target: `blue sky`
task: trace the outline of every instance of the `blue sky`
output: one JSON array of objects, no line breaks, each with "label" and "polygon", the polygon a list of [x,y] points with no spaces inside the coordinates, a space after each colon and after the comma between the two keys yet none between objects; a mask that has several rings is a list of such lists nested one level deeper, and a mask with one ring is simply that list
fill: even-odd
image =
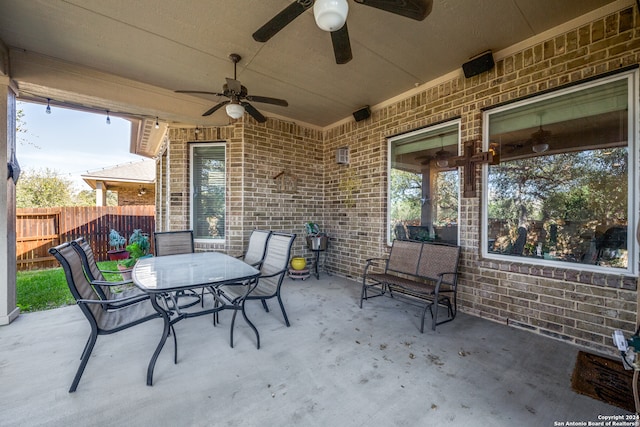
[{"label": "blue sky", "polygon": [[111,116],[111,125],[106,124],[106,112],[101,114],[88,113],[52,106],[50,115],[45,113],[46,105],[18,102],[17,109],[24,112],[23,119],[27,132],[18,134],[17,158],[22,170],[38,170],[47,168],[57,171],[59,175],[72,180],[77,190],[91,188],[79,177],[86,172],[130,162],[143,160],[144,157],[129,153],[130,135],[130,121]]}]

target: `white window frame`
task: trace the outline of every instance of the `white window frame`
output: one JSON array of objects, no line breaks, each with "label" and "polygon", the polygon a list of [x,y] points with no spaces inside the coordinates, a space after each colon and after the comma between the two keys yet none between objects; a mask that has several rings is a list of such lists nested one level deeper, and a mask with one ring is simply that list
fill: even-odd
[{"label": "white window frame", "polygon": [[195,190],[194,183],[194,148],[199,147],[214,147],[218,146],[224,148],[225,162],[225,238],[214,238],[206,239],[194,237],[194,242],[205,243],[224,243],[227,235],[226,223],[226,219],[228,212],[228,208],[226,200],[227,184],[227,176],[228,152],[225,141],[215,141],[211,142],[207,142],[189,143],[189,201],[190,208],[189,219],[191,229],[195,230],[194,225],[194,204],[193,202]]},{"label": "white window frame", "polygon": [[[461,118],[448,121],[391,137],[387,139],[387,187],[386,208],[387,212],[385,225],[386,229],[386,238],[388,247],[392,245],[391,226],[390,228],[391,220],[391,185],[392,147],[393,143],[402,140],[416,137],[422,134],[431,133],[436,133],[440,129],[447,128],[456,125],[458,137],[457,148],[458,156],[461,152],[460,144],[461,136]],[[457,242],[460,243],[460,230],[461,232],[460,216],[462,187],[459,182],[458,191],[458,215]],[[460,168],[458,168],[458,178],[461,178]]]},{"label": "white window frame", "polygon": [[483,150],[488,150],[490,141],[489,134],[489,123],[491,114],[497,113],[516,108],[529,104],[553,98],[626,78],[628,86],[628,120],[627,135],[629,159],[628,176],[628,213],[627,240],[628,264],[626,269],[607,267],[585,264],[530,258],[519,259],[515,256],[495,254],[488,251],[488,175],[489,167],[486,163],[482,167],[483,194],[482,199],[481,252],[483,258],[515,263],[533,264],[543,266],[620,275],[623,274],[638,277],[638,260],[639,246],[635,231],[640,217],[637,192],[640,186],[637,180],[639,160],[638,145],[639,96],[638,87],[638,68],[610,76],[591,81],[501,106],[483,112]]}]

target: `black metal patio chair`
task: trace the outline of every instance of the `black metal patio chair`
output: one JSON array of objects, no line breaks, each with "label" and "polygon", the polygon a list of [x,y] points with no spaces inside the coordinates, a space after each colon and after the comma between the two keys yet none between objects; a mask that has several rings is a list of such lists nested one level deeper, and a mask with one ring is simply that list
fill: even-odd
[{"label": "black metal patio chair", "polygon": [[[155,232],[154,237],[155,256],[165,256],[182,254],[195,252],[194,238],[192,230],[179,230],[177,231]],[[176,299],[183,299],[187,298],[185,303],[181,304],[179,308],[187,308],[201,302],[204,307],[204,288],[201,295],[192,290],[177,292],[175,295]]]},{"label": "black metal patio chair", "polygon": [[[272,232],[267,244],[266,253],[260,268],[261,274],[258,278],[255,286],[247,295],[243,295],[246,289],[242,287],[230,285],[223,285],[217,289],[218,295],[230,301],[235,301],[240,307],[243,315],[250,324],[246,315],[245,306],[246,301],[253,300],[260,300],[265,310],[269,311],[267,300],[272,298],[276,298],[279,304],[287,327],[291,326],[290,325],[281,296],[281,287],[288,268],[291,250],[296,234],[288,234]],[[232,330],[235,317],[235,312],[231,326]],[[257,338],[259,347],[259,336],[256,331]]]},{"label": "black metal patio chair", "polygon": [[[70,243],[64,243],[48,250],[58,260],[64,271],[69,288],[78,305],[90,324],[91,332],[81,356],[81,362],[68,392],[75,392],[99,335],[106,335],[115,333],[161,316],[153,307],[148,299],[138,301],[131,304],[124,304],[124,299],[112,300],[104,300],[100,298],[89,281],[84,271],[79,253],[74,249]],[[174,338],[174,360],[177,350],[177,343],[175,333],[172,326],[172,331]],[[116,308],[112,304],[119,304]]]},{"label": "black metal patio chair", "polygon": [[259,268],[265,256],[268,241],[272,231],[255,229],[251,233],[246,251],[242,256],[238,257],[248,264],[253,266]]},{"label": "black metal patio chair", "polygon": [[[107,273],[118,274],[120,271],[101,270],[97,264],[91,247],[84,237],[80,237],[70,242],[71,246],[77,251],[81,259],[84,271],[88,280],[96,292],[102,300],[113,300],[124,301],[124,304],[132,304],[144,299],[148,299],[150,297],[139,289],[132,286],[132,280],[112,281],[108,281],[103,275]],[[121,304],[111,304],[109,308],[121,305]],[[112,292],[113,288],[118,288],[119,292]]]},{"label": "black metal patio chair", "polygon": [[161,256],[189,253],[193,253],[195,251],[194,246],[193,230],[182,230],[178,231],[154,232],[154,238],[155,256]]},{"label": "black metal patio chair", "polygon": [[258,284],[247,297],[245,301],[254,300],[260,300],[265,310],[265,311],[270,312],[266,301],[276,297],[282,312],[286,326],[289,327],[290,325],[281,296],[281,290],[282,284],[288,270],[292,245],[296,237],[296,233],[290,234],[279,233],[273,232],[268,241],[264,259],[260,269],[261,273],[258,279]]}]

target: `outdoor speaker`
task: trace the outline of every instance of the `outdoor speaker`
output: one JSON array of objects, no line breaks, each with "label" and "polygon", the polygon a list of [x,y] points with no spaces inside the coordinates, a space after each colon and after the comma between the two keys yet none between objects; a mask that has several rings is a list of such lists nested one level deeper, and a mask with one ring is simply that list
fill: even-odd
[{"label": "outdoor speaker", "polygon": [[482,73],[488,71],[494,67],[495,63],[491,51],[489,51],[478,56],[463,64],[462,66],[466,79]]},{"label": "outdoor speaker", "polygon": [[352,113],[356,121],[361,121],[370,117],[371,113],[369,106],[366,106],[362,108]]}]

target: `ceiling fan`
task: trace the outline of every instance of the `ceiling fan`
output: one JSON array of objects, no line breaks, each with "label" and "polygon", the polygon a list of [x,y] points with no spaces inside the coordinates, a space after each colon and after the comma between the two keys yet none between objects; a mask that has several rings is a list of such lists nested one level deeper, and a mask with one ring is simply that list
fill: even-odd
[{"label": "ceiling fan", "polygon": [[[344,64],[352,60],[352,55],[346,20],[348,12],[348,5],[347,0],[296,0],[284,9],[254,33],[252,38],[259,42],[266,42],[277,33],[312,6],[316,23],[322,30],[330,32],[336,61],[337,64]],[[405,17],[420,21],[424,20],[430,13],[432,9],[433,0],[355,0],[356,3],[372,7]]]},{"label": "ceiling fan", "polygon": [[194,94],[204,94],[230,98],[229,100],[223,101],[215,105],[201,115],[208,116],[212,114],[223,106],[225,106],[228,116],[235,119],[242,117],[245,111],[251,115],[255,120],[261,123],[265,122],[266,118],[252,105],[248,101],[263,103],[286,107],[289,103],[285,100],[268,97],[252,95],[248,95],[247,88],[238,81],[236,71],[237,64],[241,59],[240,55],[233,53],[228,56],[234,64],[234,79],[226,78],[227,83],[223,85],[223,92],[214,92],[190,90],[176,90],[175,93]]}]

